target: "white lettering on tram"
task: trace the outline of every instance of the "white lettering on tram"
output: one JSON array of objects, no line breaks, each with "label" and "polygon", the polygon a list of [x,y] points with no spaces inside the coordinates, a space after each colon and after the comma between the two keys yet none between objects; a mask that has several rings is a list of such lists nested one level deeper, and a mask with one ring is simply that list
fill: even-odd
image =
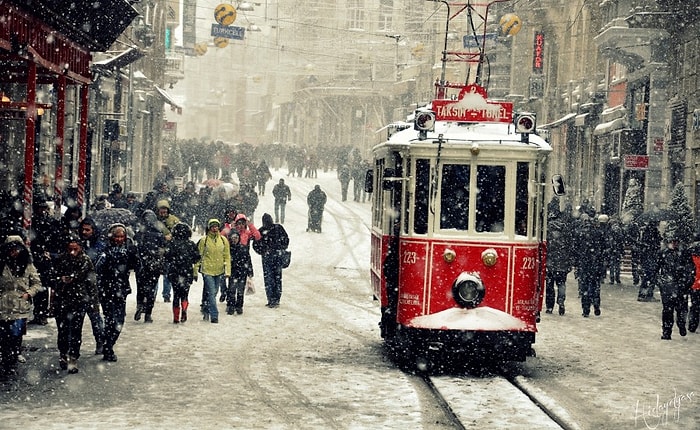
[{"label": "white lettering on tram", "polygon": [[401,292],[399,300],[401,304],[419,306],[421,305],[421,301],[419,296],[418,294],[402,293]]},{"label": "white lettering on tram", "polygon": [[498,121],[499,120],[503,120],[508,118],[508,111],[502,105],[492,105],[486,108],[477,108],[461,105],[457,103],[454,103],[443,106],[437,106],[436,116],[440,117],[447,117],[452,118],[456,117],[461,118],[468,119],[472,117]]},{"label": "white lettering on tram", "polygon": [[403,264],[415,264],[417,260],[417,253],[414,251],[404,251],[402,260]]},{"label": "white lettering on tram", "polygon": [[535,257],[524,257],[523,259],[522,270],[535,270],[536,266],[536,261]]}]

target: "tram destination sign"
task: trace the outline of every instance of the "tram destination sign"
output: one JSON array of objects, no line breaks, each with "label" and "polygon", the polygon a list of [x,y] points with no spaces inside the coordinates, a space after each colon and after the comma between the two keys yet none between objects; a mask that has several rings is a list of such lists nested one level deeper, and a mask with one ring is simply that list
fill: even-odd
[{"label": "tram destination sign", "polygon": [[470,122],[498,122],[511,123],[513,120],[513,106],[511,102],[499,102],[487,100],[485,89],[476,85],[467,85],[461,91],[457,100],[439,99],[433,100],[431,109],[435,112],[436,120],[441,121]]}]

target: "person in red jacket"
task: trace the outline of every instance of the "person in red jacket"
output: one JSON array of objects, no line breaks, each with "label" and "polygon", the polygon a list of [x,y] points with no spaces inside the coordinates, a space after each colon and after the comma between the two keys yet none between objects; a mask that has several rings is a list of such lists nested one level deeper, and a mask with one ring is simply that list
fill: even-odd
[{"label": "person in red jacket", "polygon": [[695,235],[695,240],[688,249],[691,255],[696,268],[695,279],[689,293],[691,303],[688,315],[688,331],[694,333],[697,331],[700,321],[700,233]]}]

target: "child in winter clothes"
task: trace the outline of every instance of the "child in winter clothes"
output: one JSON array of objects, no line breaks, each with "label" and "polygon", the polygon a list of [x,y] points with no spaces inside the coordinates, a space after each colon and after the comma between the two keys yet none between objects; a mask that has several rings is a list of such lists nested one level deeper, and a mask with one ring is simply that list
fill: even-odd
[{"label": "child in winter clothes", "polygon": [[172,233],[173,239],[169,244],[165,254],[165,258],[167,271],[166,275],[173,287],[174,296],[172,301],[173,307],[173,324],[183,323],[187,321],[187,311],[189,302],[188,297],[190,288],[194,278],[194,272],[193,267],[200,259],[200,253],[195,243],[190,240],[192,234],[190,229],[186,224],[181,223],[174,225]]},{"label": "child in winter clothes", "polygon": [[235,231],[230,233],[229,237],[231,260],[231,275],[229,279],[229,283],[226,300],[227,302],[227,315],[240,314],[243,312],[244,296],[248,278],[252,278],[254,274],[253,269],[252,262],[248,246],[242,244],[238,233]]}]

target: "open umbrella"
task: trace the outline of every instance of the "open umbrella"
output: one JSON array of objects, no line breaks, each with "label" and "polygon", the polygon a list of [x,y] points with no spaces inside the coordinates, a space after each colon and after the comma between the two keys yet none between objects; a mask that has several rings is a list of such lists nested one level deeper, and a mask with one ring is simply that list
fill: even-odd
[{"label": "open umbrella", "polygon": [[212,178],[205,180],[202,184],[211,188],[215,188],[224,183],[219,179],[213,178]]},{"label": "open umbrella", "polygon": [[111,225],[117,223],[121,223],[128,227],[134,227],[138,221],[138,219],[130,210],[122,208],[110,208],[97,211],[90,215],[91,217],[101,231],[105,231]]}]

